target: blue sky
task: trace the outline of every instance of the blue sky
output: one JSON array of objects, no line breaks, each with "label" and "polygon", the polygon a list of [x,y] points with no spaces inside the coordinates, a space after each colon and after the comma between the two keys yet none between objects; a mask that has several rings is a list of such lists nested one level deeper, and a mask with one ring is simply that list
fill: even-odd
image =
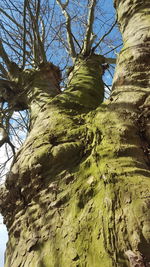
[{"label": "blue sky", "polygon": [[3,223],[3,220],[1,215],[0,218],[0,267],[3,267],[4,265],[4,254],[6,246],[6,241],[7,243],[8,237],[6,227]]}]

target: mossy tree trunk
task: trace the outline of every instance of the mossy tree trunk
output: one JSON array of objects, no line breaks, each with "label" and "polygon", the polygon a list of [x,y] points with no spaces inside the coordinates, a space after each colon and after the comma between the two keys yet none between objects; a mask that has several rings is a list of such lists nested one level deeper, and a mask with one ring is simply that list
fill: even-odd
[{"label": "mossy tree trunk", "polygon": [[149,76],[150,70],[149,58],[150,53],[148,48],[150,35],[148,24],[150,19],[150,7],[148,1],[143,2],[138,0],[128,1],[123,0],[115,2],[123,36],[124,46],[120,54],[114,81],[112,95],[110,99],[101,104],[103,97],[102,69],[101,65],[104,61],[103,57],[92,55],[87,58],[80,57],[75,64],[74,69],[70,75],[70,82],[64,93],[58,94],[57,68],[50,68],[49,81],[43,74],[35,73],[30,82],[30,90],[26,90],[26,103],[31,110],[31,130],[26,141],[16,157],[6,182],[6,189],[2,189],[1,209],[9,232],[9,241],[7,245],[5,266],[17,267],[22,266],[66,267],[83,266],[93,267],[130,266],[150,266],[150,215],[149,211],[150,203],[150,158],[149,153],[150,145],[150,125],[149,114],[150,98],[149,94],[150,82]]}]

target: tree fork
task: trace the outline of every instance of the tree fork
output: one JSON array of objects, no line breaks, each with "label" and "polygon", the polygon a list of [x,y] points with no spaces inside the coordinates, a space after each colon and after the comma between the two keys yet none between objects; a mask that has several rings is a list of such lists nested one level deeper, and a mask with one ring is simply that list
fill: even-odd
[{"label": "tree fork", "polygon": [[[26,95],[25,99],[31,112],[31,130],[28,137],[23,146],[16,156],[9,175],[6,181],[6,190],[2,187],[1,202],[1,209],[4,216],[6,224],[9,230],[9,243],[7,247],[6,258],[6,266],[19,266],[19,264],[29,266],[30,255],[34,257],[30,264],[31,266],[40,265],[46,261],[49,261],[48,265],[53,266],[58,259],[53,258],[54,254],[47,258],[47,252],[42,249],[44,253],[41,258],[35,253],[30,252],[35,245],[36,248],[37,240],[39,248],[48,244],[44,241],[51,228],[55,227],[50,218],[55,210],[57,214],[56,221],[61,219],[61,206],[65,205],[71,197],[69,191],[69,184],[76,180],[74,173],[79,164],[90,152],[92,148],[93,132],[86,127],[85,119],[86,115],[92,110],[96,108],[103,99],[104,91],[104,87],[102,81],[102,67],[100,63],[100,57],[91,56],[91,58],[85,59],[78,59],[67,89],[64,93],[56,95],[52,94],[57,83],[57,75],[51,73],[45,69],[38,71],[26,70],[19,79],[24,85]],[[42,216],[45,221],[48,232],[44,230],[40,231],[41,223],[37,224],[39,233],[38,237],[33,230],[30,219],[33,219],[33,225],[36,218],[33,218],[32,209],[37,212],[40,212],[44,196],[42,192],[48,187],[48,203],[46,205],[47,212]],[[29,249],[25,246],[29,235],[33,244]],[[74,260],[74,251],[72,257],[69,256],[68,265]],[[48,89],[50,85],[50,94],[48,94]],[[20,249],[24,251],[22,257]],[[46,235],[44,239],[42,232]],[[64,257],[62,264],[66,261]],[[49,77],[48,84],[46,78]],[[13,216],[8,216],[10,212]],[[48,214],[48,219],[44,216]],[[14,250],[10,249],[13,245]],[[39,201],[39,197],[43,199]],[[74,250],[71,246],[71,251]],[[28,229],[26,233],[26,226]]]}]

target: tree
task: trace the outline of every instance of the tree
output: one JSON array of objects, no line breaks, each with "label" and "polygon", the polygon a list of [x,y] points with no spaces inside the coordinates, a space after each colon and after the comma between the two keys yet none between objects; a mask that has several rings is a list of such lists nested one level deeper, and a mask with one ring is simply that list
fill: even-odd
[{"label": "tree", "polygon": [[[60,66],[63,71],[61,83],[61,87],[65,88],[66,78],[66,66],[72,65],[70,54],[71,54],[72,46],[74,46],[74,53],[80,53],[83,45],[82,40],[84,40],[84,33],[86,30],[88,12],[87,11],[87,3],[84,1],[68,2],[69,11],[68,15],[69,19],[69,24],[67,19],[67,23],[57,4],[53,1],[18,1],[4,0],[0,10],[1,12],[1,21],[0,25],[1,33],[1,62],[0,66],[1,86],[1,105],[0,132],[3,137],[0,143],[0,147],[5,145],[5,153],[8,161],[0,160],[0,169],[1,173],[0,178],[1,180],[5,176],[13,156],[22,143],[20,136],[25,138],[26,133],[29,129],[28,120],[28,114],[27,110],[22,112],[11,103],[8,102],[5,95],[6,87],[8,93],[8,88],[12,87],[12,82],[9,74],[10,70],[10,64],[12,64],[13,72],[15,67],[20,70],[35,68],[39,68],[40,64],[47,61],[51,61]],[[106,36],[113,30],[115,23],[111,26],[114,19],[112,14],[107,13],[101,8],[102,2],[100,2],[100,6],[97,4],[93,14],[89,20],[89,31],[94,30],[90,33],[91,39],[88,40],[89,45],[95,44],[97,46],[96,51],[100,52],[104,55],[116,50],[116,46],[120,47],[120,42],[118,43],[118,37],[113,42],[112,38]],[[105,95],[109,96],[110,88],[105,78],[105,72],[104,74],[105,88]],[[110,65],[108,69],[106,64],[106,76],[111,75],[114,70],[114,66]],[[65,28],[66,24],[69,38],[67,43],[66,37]],[[95,20],[91,20],[95,12]],[[90,5],[88,7],[89,11],[91,10]],[[90,26],[93,23],[93,30]],[[24,134],[21,133],[24,129]],[[111,84],[110,79],[109,80],[109,84]],[[56,55],[56,49],[57,51],[57,58]]]},{"label": "tree", "polygon": [[[70,71],[67,87],[64,92],[60,91],[59,84],[61,77],[59,68],[43,59],[35,69],[22,70],[10,62],[1,45],[1,56],[8,68],[10,80],[6,83],[11,86],[11,99],[8,98],[7,88],[4,81],[5,92],[1,97],[16,109],[30,108],[30,131],[24,144],[15,157],[9,174],[6,180],[6,186],[1,188],[1,210],[9,231],[9,239],[6,252],[6,266],[121,266],[149,266],[150,262],[149,251],[150,247],[149,180],[150,174],[149,165],[150,161],[149,154],[149,72],[148,51],[149,35],[149,3],[138,0],[130,1],[125,0],[115,1],[115,5],[124,43],[123,48],[118,58],[111,96],[107,101],[103,102],[104,94],[104,85],[102,79],[104,64],[113,61],[95,53],[96,45],[91,41],[93,16],[96,1],[89,1],[89,13],[88,17],[90,22],[87,26],[82,48],[78,55],[74,46],[75,41],[72,34],[69,14],[67,6],[69,1],[64,4],[57,0],[66,17],[66,25],[68,36],[69,52],[73,59],[74,64]],[[138,31],[134,28],[138,26]]]}]

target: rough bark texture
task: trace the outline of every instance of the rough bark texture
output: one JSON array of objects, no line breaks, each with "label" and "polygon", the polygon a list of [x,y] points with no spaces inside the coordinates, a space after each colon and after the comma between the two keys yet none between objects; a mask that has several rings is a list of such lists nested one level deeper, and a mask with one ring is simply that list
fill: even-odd
[{"label": "rough bark texture", "polygon": [[[32,83],[32,94],[27,94],[27,102],[32,111],[31,132],[15,159],[10,174],[7,179],[6,184],[7,189],[1,189],[3,197],[1,208],[9,233],[9,241],[7,245],[5,267],[20,267],[43,267],[83,267],[140,266],[138,267],[150,266],[150,173],[150,120],[149,115],[150,97],[149,93],[150,83],[150,66],[149,61],[150,51],[149,47],[150,33],[148,26],[150,19],[150,5],[148,1],[131,0],[123,0],[115,2],[123,36],[124,46],[118,59],[118,65],[114,79],[113,92],[111,98],[102,104],[103,94],[103,84],[101,79],[102,69],[97,56],[92,56],[87,59],[80,58],[75,64],[67,90],[52,99],[55,94],[47,93],[47,86],[43,87],[41,76],[35,74],[35,83]],[[52,75],[50,91],[55,87],[55,75]]]}]

